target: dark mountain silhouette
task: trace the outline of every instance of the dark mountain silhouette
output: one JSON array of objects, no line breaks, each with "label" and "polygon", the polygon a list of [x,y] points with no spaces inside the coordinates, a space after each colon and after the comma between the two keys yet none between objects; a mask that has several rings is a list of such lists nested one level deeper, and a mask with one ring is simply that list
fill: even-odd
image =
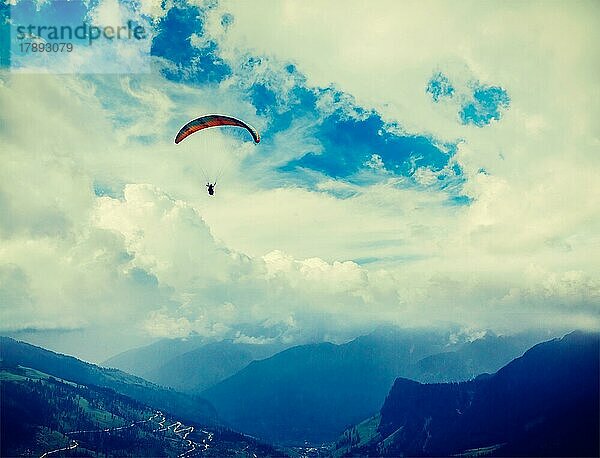
[{"label": "dark mountain silhouette", "polygon": [[216,418],[216,412],[210,403],[204,399],[187,395],[160,387],[138,377],[128,374],[116,369],[103,368],[77,359],[73,357],[60,354],[6,337],[0,337],[0,358],[7,364],[25,366],[65,380],[85,385],[93,385],[112,389],[116,392],[130,397],[140,402],[186,419],[204,423],[214,422]]},{"label": "dark mountain silhouette", "polygon": [[239,371],[253,361],[269,357],[281,350],[283,346],[279,344],[246,344],[225,340],[225,341],[209,343],[192,350],[176,356],[172,358],[162,365],[147,373],[145,378],[158,384],[170,387],[180,391],[197,394],[225,379]]},{"label": "dark mountain silhouette", "polygon": [[537,345],[493,375],[461,383],[423,384],[402,378],[397,379],[381,410],[376,428],[370,428],[370,437],[358,437],[359,430],[367,431],[366,427],[349,429],[336,445],[337,455],[380,456],[448,456],[452,455],[537,456],[599,456],[599,352],[600,334],[575,332],[564,337]]},{"label": "dark mountain silhouette", "polygon": [[395,379],[399,376],[425,380],[467,380],[482,372],[495,371],[522,353],[540,338],[532,333],[509,337],[499,337],[489,333],[484,339],[449,344],[449,334],[444,332],[402,329],[394,327],[382,327],[372,333],[342,345],[327,343],[307,345],[291,348],[263,361],[255,361],[236,374],[202,393],[215,405],[221,417],[236,429],[273,441],[292,444],[307,441],[314,443],[334,440],[346,427],[374,414],[379,410]]},{"label": "dark mountain silhouette", "polygon": [[302,443],[306,440],[315,443],[334,439],[348,425],[375,413],[380,407],[395,378],[423,357],[443,350],[448,337],[440,333],[409,330],[387,327],[342,345],[323,343],[293,347],[262,361],[254,361],[235,375],[221,382],[203,393],[217,408],[221,417],[234,428],[265,439],[282,443]]},{"label": "dark mountain silhouette", "polygon": [[489,332],[481,338],[459,345],[457,349],[427,356],[416,363],[409,373],[403,375],[407,378],[425,383],[432,383],[466,381],[476,377],[483,373],[493,373],[517,357],[522,355],[529,347],[545,339],[541,333],[527,333],[508,336],[498,336]]},{"label": "dark mountain silhouette", "polygon": [[[58,379],[41,372],[19,366],[7,367],[4,362],[0,366],[0,375],[2,396],[1,421],[1,456],[40,456],[45,452],[69,446],[77,441],[79,456],[92,456],[92,450],[112,451],[116,455],[144,456],[172,455],[180,453],[179,447],[152,434],[152,429],[159,427],[156,422],[144,421],[155,415],[153,409],[109,389],[75,384]],[[121,427],[134,422],[140,422],[138,427],[125,429],[120,438],[112,434],[75,434],[71,437],[65,434],[72,431],[88,430],[89,431]]]},{"label": "dark mountain silhouette", "polygon": [[181,420],[170,416],[165,416],[150,407],[118,393],[111,389],[90,385],[75,384],[26,367],[11,365],[4,361],[0,365],[0,375],[2,407],[0,411],[0,456],[41,456],[46,452],[68,448],[72,450],[54,453],[49,456],[179,456],[193,448],[188,440],[195,441],[193,447],[204,456],[233,456],[238,455],[253,456],[281,456],[280,452],[251,438],[222,427],[186,423],[185,427],[194,426],[194,430],[184,437],[185,431],[177,433],[173,427],[165,428]]}]

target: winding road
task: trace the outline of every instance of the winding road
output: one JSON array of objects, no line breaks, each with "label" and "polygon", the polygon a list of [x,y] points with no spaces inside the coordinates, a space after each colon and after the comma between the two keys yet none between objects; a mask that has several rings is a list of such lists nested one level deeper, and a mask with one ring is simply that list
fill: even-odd
[{"label": "winding road", "polygon": [[[189,457],[195,452],[207,451],[209,448],[209,443],[213,440],[214,434],[208,431],[202,430],[197,431],[207,436],[199,443],[187,437],[194,432],[194,426],[187,426],[180,421],[176,421],[166,427],[167,418],[162,412],[158,411],[147,419],[133,422],[127,425],[117,427],[91,430],[77,430],[64,433],[65,437],[79,434],[96,433],[108,433],[125,430],[146,423],[153,421],[157,421],[159,427],[153,430],[153,433],[170,430],[184,443],[187,448],[184,452],[178,455],[178,458],[184,458]],[[72,438],[70,444],[64,447],[45,452],[40,458],[46,458],[54,454],[64,451],[74,450],[79,446],[79,442]],[[160,417],[160,420],[155,420]]]},{"label": "winding road", "polygon": [[194,426],[185,426],[181,421],[177,421],[165,427],[166,418],[162,414],[162,419],[159,423],[160,427],[152,431],[155,432],[165,431],[170,429],[188,445],[188,449],[177,457],[181,458],[188,456],[197,450],[204,449],[199,451],[207,451],[209,447],[208,442],[211,442],[214,434],[204,430],[199,430],[208,437],[204,438],[201,444],[189,439],[188,436],[194,432]]},{"label": "winding road", "polygon": [[63,451],[72,450],[78,447],[79,445],[77,441],[73,440],[72,440],[70,445],[66,447],[61,448],[46,452],[42,455],[41,454],[40,458],[44,458],[52,454],[57,453]]}]

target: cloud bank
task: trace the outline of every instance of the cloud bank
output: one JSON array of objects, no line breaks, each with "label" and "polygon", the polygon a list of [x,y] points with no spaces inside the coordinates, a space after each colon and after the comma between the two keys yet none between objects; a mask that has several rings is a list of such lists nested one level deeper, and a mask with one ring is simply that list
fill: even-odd
[{"label": "cloud bank", "polygon": [[[130,342],[152,337],[198,334],[217,338],[305,340],[346,338],[384,321],[409,326],[442,326],[449,323],[508,332],[529,328],[600,327],[599,218],[595,203],[600,200],[597,116],[597,31],[598,7],[593,3],[562,4],[435,4],[435,9],[407,2],[342,8],[338,3],[181,3],[166,8],[142,2],[143,16],[154,29],[152,73],[141,75],[33,75],[1,73],[0,88],[2,148],[0,178],[0,295],[3,332],[95,330],[99,335],[130,334]],[[171,144],[179,125],[205,111],[234,113],[256,125],[265,140],[257,148],[236,134],[211,133],[210,139]],[[204,194],[204,169],[217,167],[211,160],[229,164],[213,200]],[[96,13],[113,11],[101,2]],[[203,156],[202,147],[216,153]]]}]

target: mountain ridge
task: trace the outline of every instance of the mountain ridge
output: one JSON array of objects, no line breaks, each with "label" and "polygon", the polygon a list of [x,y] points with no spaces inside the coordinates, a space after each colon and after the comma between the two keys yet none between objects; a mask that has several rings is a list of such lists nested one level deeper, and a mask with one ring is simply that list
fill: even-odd
[{"label": "mountain ridge", "polygon": [[[381,407],[394,381],[400,375],[420,377],[419,361],[431,355],[448,353],[452,350],[459,352],[473,343],[466,342],[448,346],[448,334],[440,331],[427,331],[386,327],[343,344],[323,343],[302,345],[289,348],[266,359],[253,362],[237,373],[201,393],[214,404],[223,419],[235,428],[266,440],[294,444],[308,442],[315,444],[334,440],[347,425],[356,423],[376,413]],[[465,361],[470,361],[474,367],[486,360],[484,352],[472,361],[458,354],[454,372],[468,378],[474,376]],[[507,344],[500,352],[499,361],[509,361],[527,349],[526,340],[513,346]],[[437,373],[426,373],[429,378],[442,377]],[[499,338],[492,335],[491,340]]]},{"label": "mountain ridge", "polygon": [[0,456],[45,456],[58,454],[62,451],[69,455],[86,456],[192,456],[199,451],[205,456],[230,456],[235,455],[282,456],[281,452],[268,445],[221,426],[209,426],[186,422],[182,423],[180,418],[165,414],[109,388],[73,383],[36,370],[2,361],[0,365],[0,385],[2,393]]},{"label": "mountain ridge", "polygon": [[206,400],[199,397],[193,397],[155,385],[141,378],[116,369],[106,368],[80,360],[72,356],[60,354],[43,348],[7,337],[0,336],[0,357],[7,364],[18,365],[29,367],[62,379],[85,385],[94,385],[112,389],[118,393],[123,394],[145,404],[174,414],[183,418],[196,421],[200,423],[215,423],[217,416],[214,407]]},{"label": "mountain ridge", "polygon": [[359,436],[359,425],[346,431],[338,441],[334,456],[442,456],[471,454],[509,456],[515,455],[570,456],[598,456],[598,382],[600,333],[573,332],[563,337],[538,344],[490,376],[459,383],[424,384],[403,378],[396,380],[381,409],[378,426],[369,430],[371,437]]}]

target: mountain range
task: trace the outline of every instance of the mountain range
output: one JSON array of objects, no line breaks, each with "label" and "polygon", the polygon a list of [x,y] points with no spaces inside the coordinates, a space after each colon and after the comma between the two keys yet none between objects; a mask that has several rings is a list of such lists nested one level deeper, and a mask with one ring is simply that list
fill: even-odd
[{"label": "mountain range", "polygon": [[43,373],[83,385],[91,385],[110,389],[154,408],[168,412],[182,418],[204,424],[210,424],[216,422],[216,413],[214,408],[209,402],[202,398],[181,393],[156,385],[136,376],[131,375],[116,369],[109,369],[85,362],[73,357],[60,354],[6,337],[0,337],[0,357],[5,365],[20,366],[34,369]]},{"label": "mountain range", "polygon": [[[218,423],[269,442],[291,447],[332,443],[346,430],[333,453],[404,453],[405,444],[396,441],[401,435],[398,431],[410,431],[410,427],[402,425],[395,429],[393,399],[400,398],[398,393],[427,390],[455,393],[463,403],[479,385],[487,383],[516,363],[527,349],[542,339],[540,334],[531,333],[509,336],[499,336],[489,332],[473,338],[459,338],[448,331],[443,331],[383,327],[343,344],[323,343],[296,346],[279,351],[283,344],[257,345],[231,341],[207,342],[199,338],[165,340],[118,355],[107,361],[151,375],[154,383],[111,367],[105,368],[8,338],[0,338],[2,364],[29,368],[85,386],[105,388],[181,419],[207,425]],[[470,448],[500,447],[495,443]],[[460,454],[469,448],[456,447]]]},{"label": "mountain range", "polygon": [[194,350],[206,343],[205,339],[196,335],[192,335],[185,338],[162,339],[149,345],[125,351],[114,356],[101,363],[105,367],[116,368],[131,374],[148,379],[147,375],[158,369],[164,364],[174,358],[189,351]]},{"label": "mountain range", "polygon": [[196,395],[239,371],[251,362],[269,357],[285,348],[284,344],[277,343],[261,344],[239,343],[230,339],[216,342],[209,342],[195,335],[195,337],[183,339],[164,339],[148,346],[127,351],[105,361],[103,365],[107,367],[114,367],[139,376],[154,383],[180,391]]},{"label": "mountain range", "polygon": [[492,334],[472,342],[449,342],[448,333],[383,327],[370,334],[359,337],[345,344],[321,343],[292,347],[264,360],[254,361],[235,374],[204,391],[201,395],[213,403],[222,419],[234,428],[276,443],[301,444],[306,441],[315,444],[334,440],[347,427],[375,414],[381,407],[395,379],[401,376],[423,381],[467,380],[483,372],[493,372],[524,352],[539,337],[532,335],[501,337]]},{"label": "mountain range", "polygon": [[237,456],[282,456],[281,452],[268,445],[241,434],[219,426],[207,426],[194,423],[182,423],[180,419],[163,413],[108,388],[79,384],[19,365],[12,365],[3,361],[0,365],[0,382],[2,393],[0,456],[74,456],[161,456],[172,457],[201,455],[206,457]]},{"label": "mountain range", "polygon": [[562,338],[539,344],[492,375],[482,376],[468,382],[454,383],[424,384],[404,378],[396,380],[378,415],[347,430],[334,446],[334,456],[599,456],[599,355],[600,333],[573,332]]}]

